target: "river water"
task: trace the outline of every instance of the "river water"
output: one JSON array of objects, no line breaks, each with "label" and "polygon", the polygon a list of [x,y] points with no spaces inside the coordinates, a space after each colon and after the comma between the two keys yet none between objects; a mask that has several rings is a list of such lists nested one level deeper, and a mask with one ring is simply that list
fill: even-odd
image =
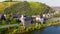
[{"label": "river water", "polygon": [[60,26],[52,26],[50,27],[45,28],[42,30],[37,30],[32,32],[26,33],[24,34],[60,34]]}]

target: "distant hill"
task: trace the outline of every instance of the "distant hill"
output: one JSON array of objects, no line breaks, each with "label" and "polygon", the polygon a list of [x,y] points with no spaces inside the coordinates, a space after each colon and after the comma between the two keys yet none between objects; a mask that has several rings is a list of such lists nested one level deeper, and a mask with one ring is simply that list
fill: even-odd
[{"label": "distant hill", "polygon": [[52,7],[53,9],[57,11],[58,10],[60,10],[60,7]]}]

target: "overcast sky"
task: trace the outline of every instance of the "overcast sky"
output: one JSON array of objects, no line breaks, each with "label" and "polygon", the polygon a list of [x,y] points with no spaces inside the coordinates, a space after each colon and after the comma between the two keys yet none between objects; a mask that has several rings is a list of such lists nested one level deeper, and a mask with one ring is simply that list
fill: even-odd
[{"label": "overcast sky", "polygon": [[[44,3],[50,6],[60,6],[60,0],[26,0],[29,1],[40,2]],[[0,0],[0,2],[4,1],[5,0]]]}]

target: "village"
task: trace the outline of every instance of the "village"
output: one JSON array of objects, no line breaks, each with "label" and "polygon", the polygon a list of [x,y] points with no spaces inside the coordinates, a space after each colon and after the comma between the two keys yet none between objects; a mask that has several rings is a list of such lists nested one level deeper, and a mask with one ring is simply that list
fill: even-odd
[{"label": "village", "polygon": [[[39,23],[40,24],[45,24],[47,20],[53,18],[53,14],[54,15],[52,12],[51,14],[49,13],[47,14],[35,15],[34,15],[30,17],[22,14],[18,15],[11,15],[13,14],[9,15],[14,19],[16,19],[17,23],[15,24],[19,23],[17,24],[22,23],[24,28],[32,25],[33,24]],[[6,23],[4,24],[10,24],[11,22],[11,20],[9,19],[7,19],[7,15],[6,14],[2,14],[1,16],[0,14],[0,24],[2,24],[3,19]]]}]

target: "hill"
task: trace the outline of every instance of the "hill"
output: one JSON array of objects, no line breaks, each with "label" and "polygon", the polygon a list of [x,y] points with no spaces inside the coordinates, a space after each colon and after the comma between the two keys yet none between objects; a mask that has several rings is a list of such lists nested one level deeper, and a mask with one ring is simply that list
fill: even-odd
[{"label": "hill", "polygon": [[56,11],[60,10],[60,7],[51,7]]},{"label": "hill", "polygon": [[11,3],[10,5],[10,7],[7,2],[7,5],[4,6],[9,6],[7,8],[3,7],[4,8],[6,8],[2,10],[4,10],[4,13],[9,14],[13,13],[14,14],[25,14],[31,16],[31,15],[35,15],[47,13],[51,12],[49,13],[54,12],[53,9],[46,5],[38,2],[29,2],[23,1],[25,2],[9,2]]}]

